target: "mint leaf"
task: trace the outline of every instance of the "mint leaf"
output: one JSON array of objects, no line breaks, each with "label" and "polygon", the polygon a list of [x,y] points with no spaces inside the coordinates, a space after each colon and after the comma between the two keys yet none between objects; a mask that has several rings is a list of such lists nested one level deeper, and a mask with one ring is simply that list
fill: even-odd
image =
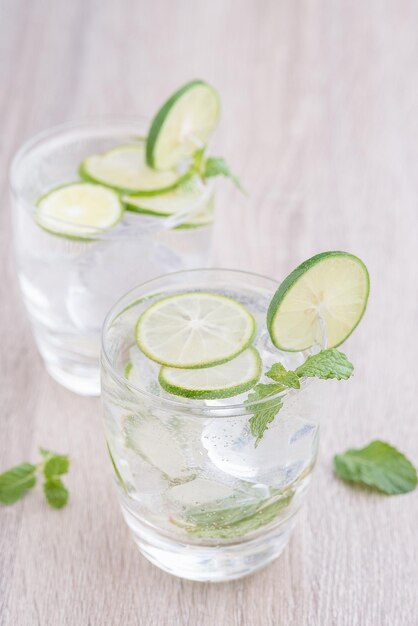
[{"label": "mint leaf", "polygon": [[221,175],[231,179],[240,191],[245,192],[239,180],[232,172],[226,162],[224,158],[220,157],[208,157],[205,162],[203,172],[203,177],[208,178]]},{"label": "mint leaf", "polygon": [[367,485],[387,494],[402,494],[414,490],[417,485],[417,472],[411,462],[398,450],[386,442],[375,440],[363,449],[349,449],[345,452],[334,457],[335,470],[338,476],[344,480]]},{"label": "mint leaf", "polygon": [[203,146],[203,147],[195,151],[193,155],[193,162],[194,168],[198,173],[201,172],[202,167],[204,160],[206,150],[206,146]]},{"label": "mint leaf", "polygon": [[231,522],[231,509],[227,510],[224,518],[221,517],[222,511],[218,512],[218,517],[213,518],[205,524],[199,524],[191,528],[185,528],[189,535],[196,537],[210,539],[232,539],[242,537],[254,531],[275,521],[280,512],[290,505],[294,493],[290,491],[287,495],[275,501],[268,504],[262,501],[259,505],[243,507],[234,509],[234,521]]},{"label": "mint leaf", "polygon": [[47,480],[46,480],[43,486],[44,492],[47,500],[51,507],[59,509],[66,505],[68,500],[69,494],[61,479],[57,478],[52,478]]},{"label": "mint leaf", "polygon": [[22,498],[29,490],[35,486],[36,482],[36,477],[35,473],[36,469],[34,465],[27,463],[22,463],[0,474],[0,501],[4,504],[11,504]]},{"label": "mint leaf", "polygon": [[298,375],[293,371],[289,371],[280,363],[275,363],[271,368],[265,375],[275,381],[284,385],[284,387],[291,388],[300,389],[300,383]]},{"label": "mint leaf", "polygon": [[40,453],[44,460],[36,465],[25,463],[12,468],[0,475],[0,502],[7,504],[12,504],[24,496],[28,490],[34,487],[37,479],[36,475],[36,471],[42,472],[45,478],[44,487],[44,493],[50,505],[56,508],[60,508],[65,505],[68,500],[68,491],[60,479],[59,476],[68,472],[70,462],[68,456],[57,454],[44,448],[40,448]]},{"label": "mint leaf", "polygon": [[[256,439],[255,446],[257,446],[269,424],[273,421],[277,414],[283,406],[281,398],[278,397],[259,405],[249,407],[249,411],[253,414],[249,421],[251,432]],[[263,384],[261,383],[256,385],[251,393],[247,397],[246,403],[264,399],[277,394],[286,388],[281,384]]]},{"label": "mint leaf", "polygon": [[255,410],[252,416],[249,421],[250,426],[252,435],[255,437],[255,448],[258,445],[269,425],[273,421],[283,405],[282,403],[279,403],[275,406],[265,406],[261,409]]},{"label": "mint leaf", "polygon": [[45,464],[43,469],[44,475],[47,479],[55,477],[59,475],[66,474],[69,469],[69,460],[68,456],[64,455],[58,455],[54,454],[49,457]]},{"label": "mint leaf", "polygon": [[[264,399],[279,393],[285,389],[284,385],[280,384],[270,384],[258,383],[248,395],[246,403],[253,402]],[[258,405],[250,408],[252,410],[257,410],[259,409]]]},{"label": "mint leaf", "polygon": [[[265,375],[276,382],[272,384],[259,384],[255,386],[252,393],[248,395],[247,403],[262,399],[279,393],[287,389],[300,389],[300,377],[316,377],[324,379],[334,378],[339,380],[349,378],[353,371],[353,366],[343,353],[334,348],[324,350],[307,358],[305,362],[294,371],[288,370],[280,363],[274,363]],[[250,407],[249,411],[253,414],[249,421],[252,434],[256,439],[257,446],[269,425],[282,407],[282,400],[273,404],[268,402],[258,406]]]},{"label": "mint leaf", "polygon": [[309,356],[303,364],[296,369],[297,376],[302,377],[317,377],[323,379],[348,379],[353,373],[353,366],[348,360],[346,355],[334,348],[323,350],[316,354]]}]

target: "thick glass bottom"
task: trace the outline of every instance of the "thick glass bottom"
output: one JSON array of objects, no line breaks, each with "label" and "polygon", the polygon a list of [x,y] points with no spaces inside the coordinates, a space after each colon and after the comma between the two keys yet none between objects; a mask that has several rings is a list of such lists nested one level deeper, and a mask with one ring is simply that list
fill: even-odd
[{"label": "thick glass bottom", "polygon": [[141,553],[152,563],[161,569],[175,576],[190,580],[204,582],[222,582],[241,578],[249,575],[266,566],[280,555],[286,546],[295,523],[295,517],[288,519],[282,524],[273,528],[261,536],[243,542],[227,545],[201,545],[181,543],[159,533],[155,530],[143,524],[126,509],[122,507],[125,519],[132,532],[135,541]]}]

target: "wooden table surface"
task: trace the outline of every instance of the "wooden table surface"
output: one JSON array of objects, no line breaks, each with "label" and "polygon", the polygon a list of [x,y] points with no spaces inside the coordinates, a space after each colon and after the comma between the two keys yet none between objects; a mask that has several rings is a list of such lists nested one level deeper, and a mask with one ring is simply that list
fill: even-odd
[{"label": "wooden table surface", "polygon": [[[351,489],[333,476],[332,457],[337,452],[381,438],[392,442],[418,463],[418,412],[415,398],[418,339],[418,3],[413,1],[227,0],[36,1],[0,0],[0,177],[3,202],[0,233],[1,275],[0,339],[1,355],[0,471],[21,461],[35,459],[39,445],[71,454],[72,468],[68,480],[72,500],[61,512],[48,509],[37,491],[13,506],[0,508],[0,624],[10,626],[187,626],[299,625],[304,626],[415,626],[418,622],[418,497],[414,494],[389,498]],[[249,578],[226,584],[209,585],[178,580],[158,570],[139,555],[121,518],[103,441],[100,400],[77,397],[48,378],[35,348],[18,292],[12,252],[7,172],[14,150],[33,133],[58,123],[90,116],[150,114],[173,89],[193,77],[203,77],[217,87],[223,98],[223,116],[213,149],[228,159],[250,192],[247,199],[226,183],[220,183],[216,232],[216,264],[282,277],[301,260],[323,249],[345,249],[360,255],[370,268],[372,287],[370,303],[364,322],[344,347],[356,366],[356,377],[348,383],[325,384],[321,449],[309,498],[287,549],[275,563]]]}]

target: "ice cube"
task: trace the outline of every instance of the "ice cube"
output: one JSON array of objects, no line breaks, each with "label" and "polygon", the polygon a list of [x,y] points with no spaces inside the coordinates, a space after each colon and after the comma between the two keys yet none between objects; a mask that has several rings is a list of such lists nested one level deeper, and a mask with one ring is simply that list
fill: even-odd
[{"label": "ice cube", "polygon": [[289,485],[313,462],[316,453],[317,435],[317,426],[298,417],[279,414],[264,435],[256,448],[255,439],[250,430],[248,420],[241,417],[221,419],[213,419],[206,428],[202,436],[202,442],[212,463],[225,473],[238,478],[250,481],[266,483],[274,487],[285,487]]},{"label": "ice cube", "polygon": [[182,482],[193,477],[193,469],[186,451],[173,436],[172,432],[157,418],[150,416],[130,416],[125,419],[124,426],[127,447],[135,451],[146,463],[159,470],[164,477],[171,481]]},{"label": "ice cube", "polygon": [[155,496],[159,497],[168,489],[169,484],[160,471],[147,462],[143,457],[129,448],[125,448],[115,461],[126,488],[130,496],[136,500],[142,502],[149,496]]},{"label": "ice cube", "polygon": [[198,478],[186,483],[171,488],[167,495],[169,499],[182,507],[197,506],[205,505],[234,496],[234,489],[229,485],[211,480]]}]

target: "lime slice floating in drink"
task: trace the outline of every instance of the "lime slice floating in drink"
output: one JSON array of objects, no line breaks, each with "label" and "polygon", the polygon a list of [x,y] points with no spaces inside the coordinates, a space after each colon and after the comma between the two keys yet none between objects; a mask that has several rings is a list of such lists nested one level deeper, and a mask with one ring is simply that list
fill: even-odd
[{"label": "lime slice floating in drink", "polygon": [[176,187],[185,177],[173,171],[158,172],[148,167],[145,161],[145,143],[118,146],[102,154],[88,156],[80,165],[79,174],[85,180],[105,185],[119,192],[149,195],[164,193]]},{"label": "lime slice floating in drink", "polygon": [[267,316],[267,324],[272,341],[277,348],[286,351],[299,351],[309,348],[315,343],[322,343],[321,319],[325,327],[328,348],[336,347],[346,340],[360,322],[366,308],[369,292],[369,275],[366,267],[362,261],[354,255],[344,252],[335,251],[321,253],[302,263],[281,283],[270,304]]},{"label": "lime slice floating in drink", "polygon": [[146,161],[149,166],[158,170],[168,170],[175,167],[184,159],[191,156],[198,149],[205,145],[209,136],[216,126],[220,113],[220,102],[218,94],[210,85],[200,80],[194,80],[185,85],[173,94],[161,108],[153,120],[149,131],[146,146]]},{"label": "lime slice floating in drink", "polygon": [[116,225],[123,215],[123,206],[117,193],[103,186],[89,183],[75,183],[58,187],[43,195],[37,202],[35,218],[39,226],[51,233],[65,237],[86,239]]},{"label": "lime slice floating in drink", "polygon": [[163,365],[176,368],[193,368],[213,366],[227,361],[238,355],[250,344],[255,332],[255,320],[242,304],[228,297],[206,292],[189,292],[166,297],[156,302],[143,312],[137,323],[136,332],[137,343],[142,352],[151,359]]},{"label": "lime slice floating in drink", "polygon": [[252,388],[258,381],[261,375],[262,367],[260,356],[255,348],[249,347],[236,357],[225,363],[210,367],[190,369],[179,369],[162,366],[159,375],[159,382],[162,388],[172,394],[189,398],[206,399],[226,398],[238,395]]},{"label": "lime slice floating in drink", "polygon": [[[192,211],[195,206],[197,210],[199,202],[207,192],[206,186],[197,179],[191,179],[179,186],[175,189],[162,195],[145,196],[141,195],[123,195],[122,199],[127,209],[133,211],[158,216],[168,216],[183,212]],[[200,212],[205,208],[202,206]]]},{"label": "lime slice floating in drink", "polygon": [[214,219],[214,207],[213,198],[211,198],[206,205],[206,206],[193,217],[186,222],[182,223],[175,227],[176,230],[192,229],[201,227],[208,226],[213,223]]}]

